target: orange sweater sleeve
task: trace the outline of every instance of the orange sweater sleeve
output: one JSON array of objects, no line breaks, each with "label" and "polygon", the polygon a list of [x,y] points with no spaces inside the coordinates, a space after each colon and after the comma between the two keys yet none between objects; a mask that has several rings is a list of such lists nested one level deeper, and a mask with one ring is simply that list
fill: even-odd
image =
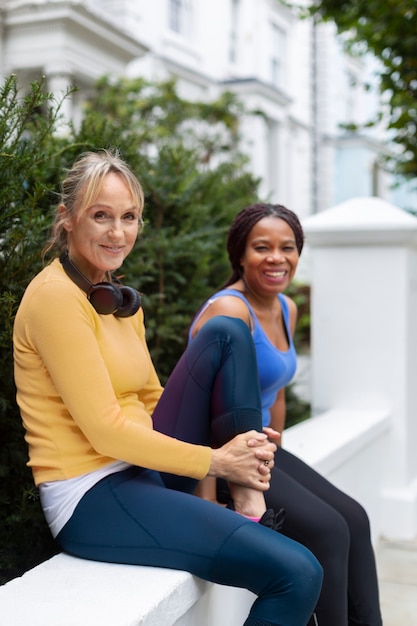
[{"label": "orange sweater sleeve", "polygon": [[56,260],[34,279],[25,293],[15,320],[14,340],[15,376],[18,401],[29,447],[29,461],[36,483],[73,477],[102,467],[117,459],[148,468],[201,479],[208,473],[211,457],[211,448],[182,442],[153,430],[151,416],[162,390],[146,345],[142,311],[129,318],[98,315],[80,289],[72,283]]}]

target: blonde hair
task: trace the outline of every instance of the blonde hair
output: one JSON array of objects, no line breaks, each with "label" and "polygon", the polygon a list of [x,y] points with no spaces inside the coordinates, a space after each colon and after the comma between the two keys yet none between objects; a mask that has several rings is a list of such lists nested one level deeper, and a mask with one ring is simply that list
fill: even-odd
[{"label": "blonde hair", "polygon": [[[140,183],[128,165],[120,156],[118,151],[101,150],[96,152],[86,152],[80,155],[69,170],[61,185],[60,202],[52,226],[51,236],[42,253],[43,259],[51,249],[56,248],[59,254],[66,250],[68,233],[64,227],[69,218],[78,218],[94,201],[100,191],[105,176],[110,173],[114,173],[122,177],[126,183],[131,194],[138,206],[141,225],[143,225],[141,217],[144,205],[144,193]],[[64,211],[59,209],[65,207]]]}]

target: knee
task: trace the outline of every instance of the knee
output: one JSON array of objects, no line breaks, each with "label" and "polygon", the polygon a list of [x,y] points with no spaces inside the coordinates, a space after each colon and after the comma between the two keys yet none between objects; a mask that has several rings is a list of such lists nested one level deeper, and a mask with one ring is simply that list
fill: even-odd
[{"label": "knee", "polygon": [[311,525],[309,530],[310,536],[310,540],[306,543],[322,563],[327,561],[329,558],[344,561],[347,557],[349,551],[351,536],[351,531],[347,522],[344,517],[335,511],[334,511],[322,518],[321,522],[317,525]]},{"label": "knee", "polygon": [[227,360],[231,355],[240,365],[247,362],[252,363],[252,367],[256,367],[256,356],[252,336],[249,327],[242,319],[225,316],[215,316],[206,322],[202,328],[195,337],[206,345],[215,344],[220,348],[220,351],[223,356],[222,358]]},{"label": "knee", "polygon": [[302,597],[310,598],[314,607],[320,593],[323,580],[323,569],[317,558],[313,554],[312,552],[303,546],[300,546],[301,549],[298,554],[298,559],[296,559],[294,563],[296,570],[294,573],[293,582],[295,588]]},{"label": "knee", "polygon": [[323,535],[328,536],[331,542],[336,542],[340,545],[348,547],[350,540],[350,531],[349,526],[345,518],[340,514],[334,511],[334,514],[329,518],[327,527],[324,528]]},{"label": "knee", "polygon": [[218,340],[239,341],[245,336],[249,338],[251,337],[249,328],[245,322],[238,318],[221,315],[222,316],[215,316],[207,321],[199,332],[200,333],[204,332],[209,336],[214,337]]},{"label": "knee", "polygon": [[368,515],[364,508],[357,501],[353,501],[347,512],[345,516],[346,521],[348,525],[351,536],[357,536],[366,538],[370,536],[370,523]]},{"label": "knee", "polygon": [[286,606],[290,607],[291,617],[291,623],[305,624],[313,612],[319,599],[322,587],[323,579],[323,569],[316,557],[306,548],[300,544],[294,543],[293,544],[287,565],[286,576],[284,580],[276,581],[277,586],[272,591],[272,596],[285,598]]},{"label": "knee", "polygon": [[207,321],[202,327],[196,335],[193,341],[188,345],[186,353],[188,366],[193,369],[194,373],[199,372],[198,365],[200,360],[201,372],[203,379],[206,377],[207,367],[207,363],[210,363],[215,370],[219,369],[233,355],[235,359],[241,359],[238,363],[245,362],[243,358],[251,352],[255,359],[255,352],[250,330],[243,320],[225,316],[215,316]]}]

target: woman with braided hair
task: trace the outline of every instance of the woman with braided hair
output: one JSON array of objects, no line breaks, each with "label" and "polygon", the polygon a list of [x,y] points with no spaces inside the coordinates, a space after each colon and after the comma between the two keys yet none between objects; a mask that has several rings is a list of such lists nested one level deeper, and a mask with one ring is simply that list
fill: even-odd
[{"label": "woman with braided hair", "polygon": [[[296,304],[284,292],[293,279],[304,244],[303,230],[297,215],[282,205],[258,203],[244,209],[235,217],[228,234],[227,249],[233,273],[220,289],[200,308],[190,328],[189,338],[192,343],[207,323],[221,316],[242,320],[251,331],[257,357],[258,374],[261,390],[263,425],[282,433],[285,423],[285,388],[294,376],[296,369],[296,355],[293,340],[297,316]],[[276,511],[281,511],[281,533],[304,544],[316,555],[324,570],[323,584],[315,615],[309,623],[324,626],[382,626],[375,561],[370,538],[369,519],[360,504],[341,491],[303,462],[284,448],[281,441],[275,454],[275,464],[271,471],[271,487],[265,494],[267,506]],[[198,492],[202,498],[221,501],[242,514],[246,513],[246,503],[230,495],[223,481],[217,481],[217,494],[215,481],[208,479],[199,485]]]}]

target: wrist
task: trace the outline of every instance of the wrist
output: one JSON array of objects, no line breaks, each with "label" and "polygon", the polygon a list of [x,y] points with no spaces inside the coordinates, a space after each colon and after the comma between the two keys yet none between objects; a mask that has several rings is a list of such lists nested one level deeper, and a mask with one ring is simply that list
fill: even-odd
[{"label": "wrist", "polygon": [[221,466],[220,458],[221,454],[219,449],[212,449],[211,459],[207,476],[218,477],[222,477]]}]

